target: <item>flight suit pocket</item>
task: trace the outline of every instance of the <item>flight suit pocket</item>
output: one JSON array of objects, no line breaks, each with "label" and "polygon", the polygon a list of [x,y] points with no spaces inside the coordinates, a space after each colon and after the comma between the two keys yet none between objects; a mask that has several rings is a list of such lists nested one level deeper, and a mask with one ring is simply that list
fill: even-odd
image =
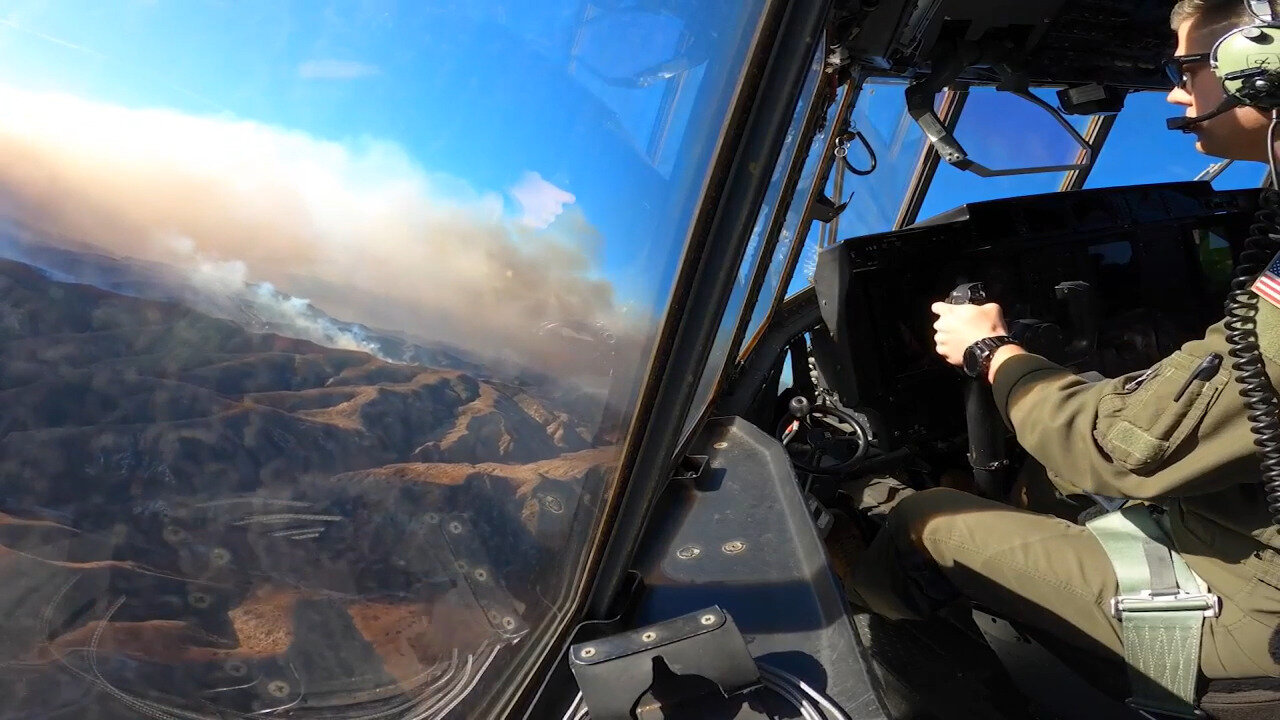
[{"label": "flight suit pocket", "polygon": [[1267,548],[1254,553],[1243,561],[1244,568],[1251,574],[1251,582],[1234,599],[1245,612],[1254,616],[1274,618],[1280,617],[1280,554],[1274,548]]},{"label": "flight suit pocket", "polygon": [[1205,359],[1179,351],[1164,361],[1142,382],[1130,382],[1115,392],[1104,395],[1100,401],[1094,435],[1099,446],[1117,463],[1129,470],[1140,473],[1154,470],[1195,430],[1229,378],[1229,370],[1221,369],[1208,381],[1193,380],[1179,398],[1178,393]]}]

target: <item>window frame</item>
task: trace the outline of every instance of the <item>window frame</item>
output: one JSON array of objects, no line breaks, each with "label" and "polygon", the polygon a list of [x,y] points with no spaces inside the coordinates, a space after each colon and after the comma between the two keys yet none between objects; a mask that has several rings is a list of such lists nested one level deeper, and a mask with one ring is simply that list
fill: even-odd
[{"label": "window frame", "polygon": [[527,719],[561,713],[572,697],[573,682],[563,661],[577,623],[609,619],[626,591],[628,571],[653,508],[679,455],[683,420],[693,411],[693,396],[732,290],[736,274],[723,272],[725,266],[739,267],[771,177],[752,170],[762,164],[771,167],[782,147],[800,92],[800,88],[829,14],[831,0],[766,0],[755,41],[747,60],[700,197],[650,364],[639,381],[643,385],[609,496],[602,499],[604,520],[590,545],[572,600],[563,611],[555,639],[532,666],[522,668],[502,697],[488,699],[486,715],[519,706]]}]

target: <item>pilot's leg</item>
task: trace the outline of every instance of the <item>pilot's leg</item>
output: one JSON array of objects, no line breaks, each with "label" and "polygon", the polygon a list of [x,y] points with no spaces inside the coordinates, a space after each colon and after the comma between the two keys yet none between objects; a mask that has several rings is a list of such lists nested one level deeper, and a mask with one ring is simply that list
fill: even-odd
[{"label": "pilot's leg", "polygon": [[[1045,468],[1033,458],[1028,458],[1020,471],[1008,500],[1009,504],[1018,508],[1057,516],[1070,521],[1078,520],[1094,503],[1085,499],[1067,498],[1058,493]],[[859,513],[880,525],[892,509],[906,497],[916,492],[891,474],[864,476],[841,485],[842,490],[851,497]]]},{"label": "pilot's leg", "polygon": [[[1110,616],[1109,602],[1117,593],[1117,582],[1110,561],[1097,540],[1083,527],[1049,515],[1034,514],[955,490],[941,488],[914,493],[901,500],[887,517],[887,523],[854,567],[849,589],[856,604],[890,618],[919,619],[964,596],[1007,618],[1017,620],[1074,645],[1099,654],[1121,656],[1122,649],[1119,623]],[[1247,619],[1229,598],[1224,598],[1223,617],[1206,622],[1201,658],[1203,671],[1210,677],[1247,677],[1261,674],[1228,630]]]},{"label": "pilot's leg", "polygon": [[957,597],[967,597],[1004,616],[1017,619],[1089,650],[1121,654],[1119,627],[1105,608],[1118,589],[1111,563],[1097,540],[1084,528],[1054,517],[1026,512],[960,491],[941,488],[911,494],[897,505],[854,571],[852,590],[869,610],[891,618],[922,619]]}]

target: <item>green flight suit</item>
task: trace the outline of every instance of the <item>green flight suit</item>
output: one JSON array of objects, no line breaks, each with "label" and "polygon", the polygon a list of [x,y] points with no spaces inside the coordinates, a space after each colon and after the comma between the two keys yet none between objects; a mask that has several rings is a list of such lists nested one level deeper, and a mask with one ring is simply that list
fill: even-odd
[{"label": "green flight suit", "polygon": [[[1092,384],[1038,355],[1015,355],[999,366],[993,388],[998,407],[1022,446],[1045,467],[1049,480],[1065,495],[1088,493],[1149,501],[1166,509],[1170,537],[1185,561],[1223,601],[1222,615],[1205,621],[1200,669],[1209,678],[1280,676],[1280,536],[1266,512],[1256,449],[1236,383],[1232,379],[1224,326],[1220,323],[1148,371]],[[870,611],[895,618],[921,618],[939,607],[949,588],[982,604],[1089,650],[1122,655],[1120,626],[1109,612],[1109,602],[1117,593],[1117,582],[1109,559],[1093,535],[1082,526],[1051,516],[1032,513],[954,490],[934,489],[907,496],[889,513],[886,524],[854,569],[851,590]],[[1262,300],[1258,318],[1265,360],[1273,384],[1280,386],[1280,310]],[[1224,357],[1223,367],[1210,381],[1194,381],[1179,400],[1173,399],[1200,362],[1214,351]],[[929,579],[940,574],[947,583]]]}]

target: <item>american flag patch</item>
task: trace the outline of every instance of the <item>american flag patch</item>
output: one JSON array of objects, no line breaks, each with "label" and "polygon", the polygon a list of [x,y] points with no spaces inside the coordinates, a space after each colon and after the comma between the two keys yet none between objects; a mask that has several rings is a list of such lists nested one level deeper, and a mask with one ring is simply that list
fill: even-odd
[{"label": "american flag patch", "polygon": [[1280,254],[1276,254],[1266,269],[1257,279],[1250,289],[1260,297],[1275,305],[1280,307]]}]

